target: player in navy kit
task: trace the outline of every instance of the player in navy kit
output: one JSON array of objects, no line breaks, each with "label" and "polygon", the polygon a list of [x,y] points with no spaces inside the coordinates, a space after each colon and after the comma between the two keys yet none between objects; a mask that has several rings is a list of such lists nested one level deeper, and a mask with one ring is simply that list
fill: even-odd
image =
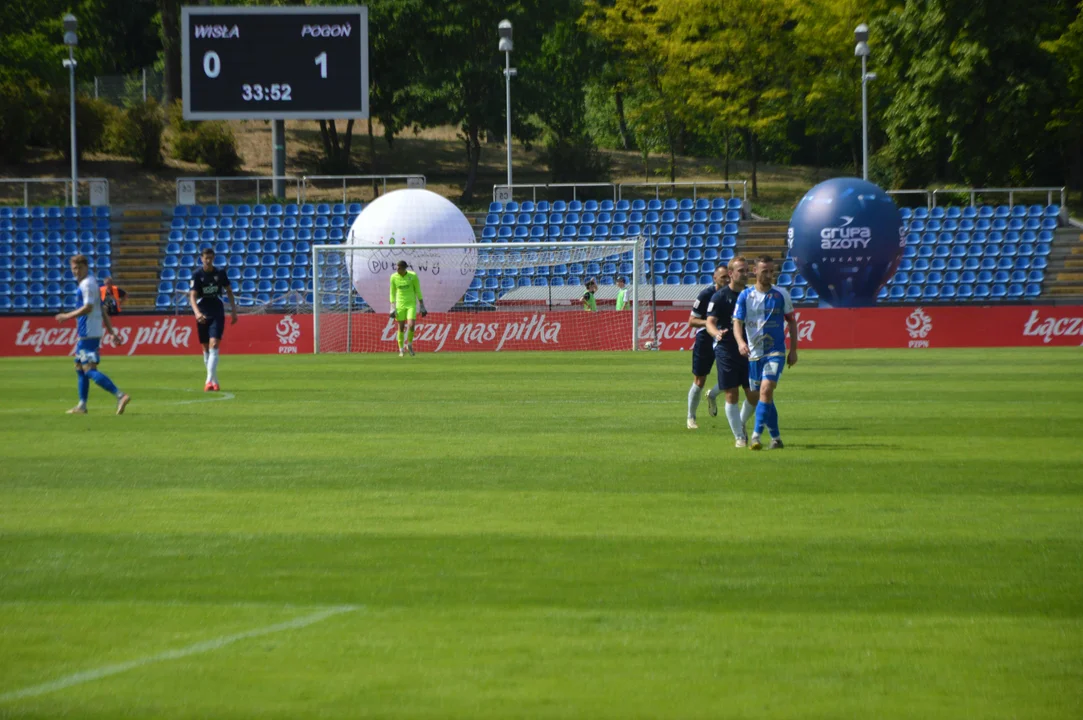
[{"label": "player in navy kit", "polygon": [[[707,333],[706,326],[707,309],[711,298],[718,290],[729,282],[728,271],[724,265],[719,265],[714,271],[712,284],[704,288],[695,299],[688,322],[690,327],[697,328],[692,353],[692,361],[693,383],[689,391],[688,402],[687,429],[697,429],[696,414],[707,376],[711,372],[715,359],[712,336]],[[717,414],[717,407],[709,395],[709,411],[712,416]]]},{"label": "player in navy kit", "polygon": [[204,360],[207,371],[207,378],[204,391],[216,391],[220,389],[216,373],[220,347],[225,325],[225,314],[222,298],[223,292],[227,294],[230,302],[231,325],[237,323],[236,305],[231,283],[225,271],[214,267],[215,251],[206,247],[201,254],[202,267],[193,273],[189,301],[196,318],[199,340],[203,348]]},{"label": "player in navy kit", "polygon": [[[709,391],[709,401],[720,392],[725,393],[725,413],[738,448],[746,447],[748,439],[746,429],[748,419],[753,416],[758,400],[757,394],[749,388],[749,360],[740,353],[736,335],[732,326],[732,319],[739,295],[745,289],[748,267],[744,258],[739,256],[730,260],[728,267],[730,280],[728,285],[716,292],[708,306],[707,331],[715,339],[714,348],[719,383]],[[739,408],[740,388],[744,389],[745,401]]]}]

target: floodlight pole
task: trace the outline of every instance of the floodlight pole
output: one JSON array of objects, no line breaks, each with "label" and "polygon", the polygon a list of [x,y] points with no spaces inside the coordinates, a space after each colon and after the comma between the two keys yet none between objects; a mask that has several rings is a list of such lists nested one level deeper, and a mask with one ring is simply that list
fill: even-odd
[{"label": "floodlight pole", "polygon": [[70,12],[63,17],[63,40],[69,51],[69,58],[62,61],[64,66],[69,69],[70,109],[70,138],[71,170],[71,207],[78,206],[77,140],[76,121],[75,70],[77,63],[74,57],[74,48],[77,44],[77,20]]},{"label": "floodlight pole", "polygon": [[862,115],[862,133],[863,179],[867,181],[869,168],[868,155],[868,112],[867,89],[868,81],[876,79],[876,73],[867,73],[867,60],[870,54],[870,50],[867,42],[869,35],[868,26],[863,22],[855,30],[855,54],[861,58]]},{"label": "floodlight pole", "polygon": [[510,193],[513,182],[512,161],[512,137],[510,83],[511,77],[517,74],[515,69],[510,66],[510,54],[513,48],[512,33],[512,25],[510,21],[505,19],[499,23],[498,28],[500,39],[498,49],[506,54],[506,66],[504,72],[506,80],[506,137],[507,159],[507,185]]}]

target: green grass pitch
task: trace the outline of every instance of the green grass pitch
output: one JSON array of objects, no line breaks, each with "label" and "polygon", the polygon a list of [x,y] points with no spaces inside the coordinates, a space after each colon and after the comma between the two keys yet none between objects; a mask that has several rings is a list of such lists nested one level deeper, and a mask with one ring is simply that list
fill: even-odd
[{"label": "green grass pitch", "polygon": [[1073,718],[1083,717],[1083,353],[1071,348],[1030,350],[807,352],[784,376],[777,394],[785,451],[736,450],[725,421],[700,407],[698,432],[684,429],[689,354],[482,354],[221,358],[223,395],[204,395],[201,358],[107,358],[101,368],[134,397],[126,416],[114,417],[111,397],[92,386],[89,417],[69,417],[76,387],[69,359],[3,359],[0,452],[0,718]]}]

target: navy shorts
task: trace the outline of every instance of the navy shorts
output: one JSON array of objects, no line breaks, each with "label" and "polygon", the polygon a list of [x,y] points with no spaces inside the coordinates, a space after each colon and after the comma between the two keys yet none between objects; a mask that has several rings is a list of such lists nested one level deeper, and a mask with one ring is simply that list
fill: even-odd
[{"label": "navy shorts", "polygon": [[723,390],[733,388],[741,387],[747,390],[749,386],[749,361],[747,357],[741,355],[736,347],[728,347],[717,344],[715,351],[719,387]]},{"label": "navy shorts", "polygon": [[705,331],[697,332],[692,350],[692,371],[694,376],[705,376],[709,375],[713,367],[715,359],[715,355],[713,347],[714,339]]},{"label": "navy shorts", "polygon": [[220,340],[223,335],[225,324],[225,318],[224,314],[205,314],[207,318],[207,323],[197,323],[197,331],[200,344],[208,344],[211,338]]}]

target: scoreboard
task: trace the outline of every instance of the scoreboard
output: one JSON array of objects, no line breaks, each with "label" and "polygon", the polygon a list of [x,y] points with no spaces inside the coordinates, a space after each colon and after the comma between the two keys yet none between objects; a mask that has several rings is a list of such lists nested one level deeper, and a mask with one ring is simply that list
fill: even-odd
[{"label": "scoreboard", "polygon": [[368,16],[367,7],[227,7],[188,6],[181,9],[183,116],[191,120],[236,119],[301,119],[368,118]]}]

